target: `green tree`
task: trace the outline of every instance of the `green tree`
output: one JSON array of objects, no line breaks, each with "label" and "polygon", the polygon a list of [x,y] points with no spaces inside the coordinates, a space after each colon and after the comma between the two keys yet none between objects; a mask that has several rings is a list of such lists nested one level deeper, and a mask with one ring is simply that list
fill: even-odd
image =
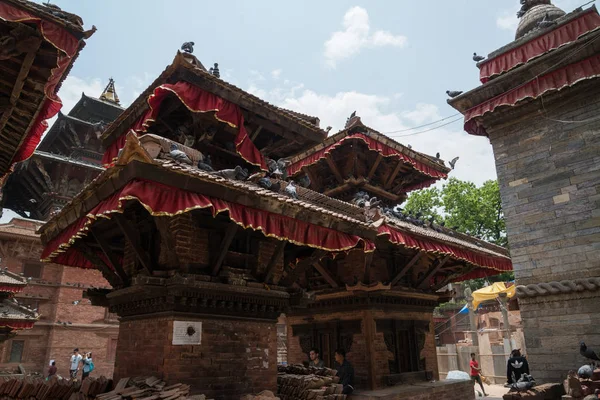
[{"label": "green tree", "polygon": [[[499,188],[497,181],[488,180],[478,187],[473,183],[454,178],[450,178],[440,189],[435,187],[411,193],[402,208],[413,215],[419,212],[426,219],[433,217],[437,223],[444,223],[446,227],[454,229],[458,231],[501,246],[507,246],[505,219],[502,212]],[[514,276],[512,272],[508,272],[486,279],[491,282],[513,280]],[[476,279],[468,283],[472,290],[480,289],[485,284],[485,279]]]}]

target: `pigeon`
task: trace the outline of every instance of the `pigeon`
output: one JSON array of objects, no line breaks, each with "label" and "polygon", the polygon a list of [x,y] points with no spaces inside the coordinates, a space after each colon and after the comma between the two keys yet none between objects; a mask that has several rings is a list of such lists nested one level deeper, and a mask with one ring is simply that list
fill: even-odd
[{"label": "pigeon", "polygon": [[287,173],[287,166],[290,164],[288,160],[284,159],[280,159],[276,161],[272,159],[267,160],[267,164],[269,171],[274,177],[286,180],[288,176]]},{"label": "pigeon", "polygon": [[233,169],[227,169],[214,172],[215,175],[228,179],[233,180],[239,180],[243,181],[247,179],[249,175],[248,170],[238,165]]},{"label": "pigeon", "polygon": [[450,167],[453,169],[455,168],[455,165],[458,160],[459,160],[459,157],[458,156],[454,158],[449,162]]},{"label": "pigeon", "polygon": [[543,29],[546,28],[547,28],[556,24],[556,21],[551,21],[547,18],[549,18],[549,14],[547,12],[542,21],[538,22],[538,27]]},{"label": "pigeon", "polygon": [[199,161],[197,167],[201,170],[205,171],[210,172],[214,171],[211,160],[210,155],[208,155],[201,161]]},{"label": "pigeon", "polygon": [[593,374],[593,370],[591,366],[587,365],[583,365],[583,366],[579,368],[577,374],[580,378],[585,379],[591,379]]},{"label": "pigeon", "polygon": [[298,181],[299,185],[305,188],[307,188],[310,186],[311,182],[311,181],[308,175],[303,175]]},{"label": "pigeon", "polygon": [[185,52],[190,54],[193,53],[193,46],[196,44],[193,42],[186,42],[181,46],[181,50]]},{"label": "pigeon", "polygon": [[297,191],[296,190],[296,186],[295,186],[293,181],[290,181],[286,188],[285,189],[285,193],[289,196],[294,199],[298,199]]},{"label": "pigeon", "polygon": [[216,77],[216,78],[220,78],[220,72],[218,67],[218,63],[214,63],[214,68],[212,68],[212,75]]},{"label": "pigeon", "polygon": [[580,354],[584,357],[589,360],[596,361],[600,361],[600,359],[596,353],[592,350],[587,348],[586,344],[582,341],[580,343]]},{"label": "pigeon", "polygon": [[272,188],[273,184],[270,179],[269,177],[261,177],[263,178],[258,179],[257,184],[263,188],[269,190]]},{"label": "pigeon", "polygon": [[353,111],[351,115],[350,114],[350,118],[354,118],[356,115],[356,111]]},{"label": "pigeon", "polygon": [[477,53],[473,53],[473,61],[478,62],[482,61],[486,58],[485,57],[477,55]]},{"label": "pigeon", "polygon": [[406,146],[410,149],[412,149],[412,146],[409,144]]},{"label": "pigeon", "polygon": [[436,154],[436,159],[440,160],[438,159],[440,159],[440,154],[438,151]]},{"label": "pigeon", "polygon": [[178,146],[174,143],[172,143],[170,149],[169,156],[175,161],[186,163],[191,165],[193,163],[192,162],[185,152],[182,151],[178,149]]},{"label": "pigeon", "polygon": [[460,91],[446,91],[446,93],[449,97],[454,98],[462,94],[464,92]]},{"label": "pigeon", "polygon": [[75,300],[74,302],[73,300],[73,305],[78,305],[80,302],[80,300]]},{"label": "pigeon", "polygon": [[332,127],[330,126],[326,126],[328,127],[324,130],[328,133],[331,131]]}]

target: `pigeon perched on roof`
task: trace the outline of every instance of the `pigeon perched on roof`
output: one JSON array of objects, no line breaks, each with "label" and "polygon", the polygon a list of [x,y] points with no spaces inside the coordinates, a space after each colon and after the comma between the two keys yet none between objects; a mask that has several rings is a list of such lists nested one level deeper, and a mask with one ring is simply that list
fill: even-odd
[{"label": "pigeon perched on roof", "polygon": [[181,46],[181,50],[185,52],[190,54],[193,53],[193,46],[196,44],[193,42],[186,42]]},{"label": "pigeon perched on roof", "polygon": [[298,196],[296,188],[293,181],[292,182],[291,180],[285,189],[285,193],[289,196],[294,199],[298,199]]},{"label": "pigeon perched on roof", "polygon": [[591,379],[593,375],[593,370],[591,366],[589,365],[582,365],[578,370],[577,374],[580,378],[585,379]]},{"label": "pigeon perched on roof", "polygon": [[438,151],[436,154],[436,159],[440,160],[438,159],[440,159],[440,154]]},{"label": "pigeon perched on roof", "polygon": [[203,160],[199,161],[197,166],[198,166],[199,169],[205,171],[210,172],[214,171],[213,166],[212,168],[212,163],[210,155],[207,155]]},{"label": "pigeon perched on roof", "polygon": [[189,158],[185,152],[181,151],[175,143],[171,143],[169,155],[173,160],[180,162],[186,163],[191,165],[192,163],[191,159]]},{"label": "pigeon perched on roof", "polygon": [[600,359],[596,353],[591,349],[588,349],[586,345],[582,340],[580,343],[580,354],[588,360],[595,361],[600,361]]},{"label": "pigeon perched on roof", "polygon": [[272,188],[273,184],[270,179],[270,178],[265,176],[259,179],[258,179],[256,183],[263,188],[269,190]]},{"label": "pigeon perched on roof", "polygon": [[305,175],[298,179],[298,181],[299,185],[305,188],[307,188],[310,186],[311,182],[311,181],[308,175]]},{"label": "pigeon perched on roof", "polygon": [[453,169],[455,168],[455,165],[458,160],[459,160],[459,157],[458,156],[454,158],[449,162],[450,167]]},{"label": "pigeon perched on roof", "polygon": [[477,55],[477,53],[473,53],[473,61],[478,62],[482,61],[486,58],[485,57]]},{"label": "pigeon perched on roof", "polygon": [[245,181],[249,175],[248,170],[238,165],[233,169],[226,169],[214,172],[215,175],[228,179],[232,180],[236,180]]},{"label": "pigeon perched on roof", "polygon": [[556,21],[553,21],[549,20],[549,15],[547,12],[546,14],[542,20],[543,21],[538,22],[538,27],[542,29],[547,28],[556,24]]},{"label": "pigeon perched on roof", "polygon": [[446,93],[449,97],[454,98],[458,96],[464,92],[461,91],[446,91]]}]

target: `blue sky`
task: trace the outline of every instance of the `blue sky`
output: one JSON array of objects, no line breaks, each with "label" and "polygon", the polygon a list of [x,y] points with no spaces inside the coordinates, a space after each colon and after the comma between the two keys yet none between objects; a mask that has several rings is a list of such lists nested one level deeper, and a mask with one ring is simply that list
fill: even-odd
[{"label": "blue sky", "polygon": [[[478,70],[471,58],[474,51],[484,55],[514,40],[519,0],[433,0],[357,1],[335,0],[272,1],[124,0],[53,0],[61,9],[81,15],[87,29],[94,25],[99,29],[88,41],[59,94],[65,105],[63,112],[67,112],[83,93],[98,97],[110,76],[116,80],[118,94],[125,106],[134,100],[171,61],[184,41],[195,41],[194,55],[207,66],[218,61],[222,78],[277,105],[318,116],[323,127],[331,125],[334,132],[342,128],[346,118],[355,109],[364,123],[381,132],[397,131],[428,123],[456,113],[446,102],[445,90],[468,90],[478,85]],[[468,136],[463,130],[460,121],[433,131],[406,137],[400,137],[420,130],[388,135],[418,150],[431,154],[438,152],[447,160],[460,156],[453,176],[479,183],[496,177],[491,146],[486,138]],[[568,12],[587,1],[583,0],[555,0],[554,4]]]}]

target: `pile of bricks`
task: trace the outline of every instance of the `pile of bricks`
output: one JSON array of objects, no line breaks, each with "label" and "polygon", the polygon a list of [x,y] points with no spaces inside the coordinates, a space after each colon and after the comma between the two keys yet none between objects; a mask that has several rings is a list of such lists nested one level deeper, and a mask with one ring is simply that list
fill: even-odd
[{"label": "pile of bricks", "polygon": [[283,367],[279,367],[278,372],[279,372],[277,381],[278,385],[278,395],[281,400],[346,400],[346,395],[342,394],[343,386],[339,383],[339,377],[335,376],[337,371],[326,368],[308,368],[298,365]]},{"label": "pile of bricks", "polygon": [[591,379],[581,379],[575,371],[569,371],[567,378],[563,384],[566,395],[562,396],[562,399],[569,400],[579,400],[583,399],[588,400],[598,400],[600,397],[600,368],[593,371]]}]

